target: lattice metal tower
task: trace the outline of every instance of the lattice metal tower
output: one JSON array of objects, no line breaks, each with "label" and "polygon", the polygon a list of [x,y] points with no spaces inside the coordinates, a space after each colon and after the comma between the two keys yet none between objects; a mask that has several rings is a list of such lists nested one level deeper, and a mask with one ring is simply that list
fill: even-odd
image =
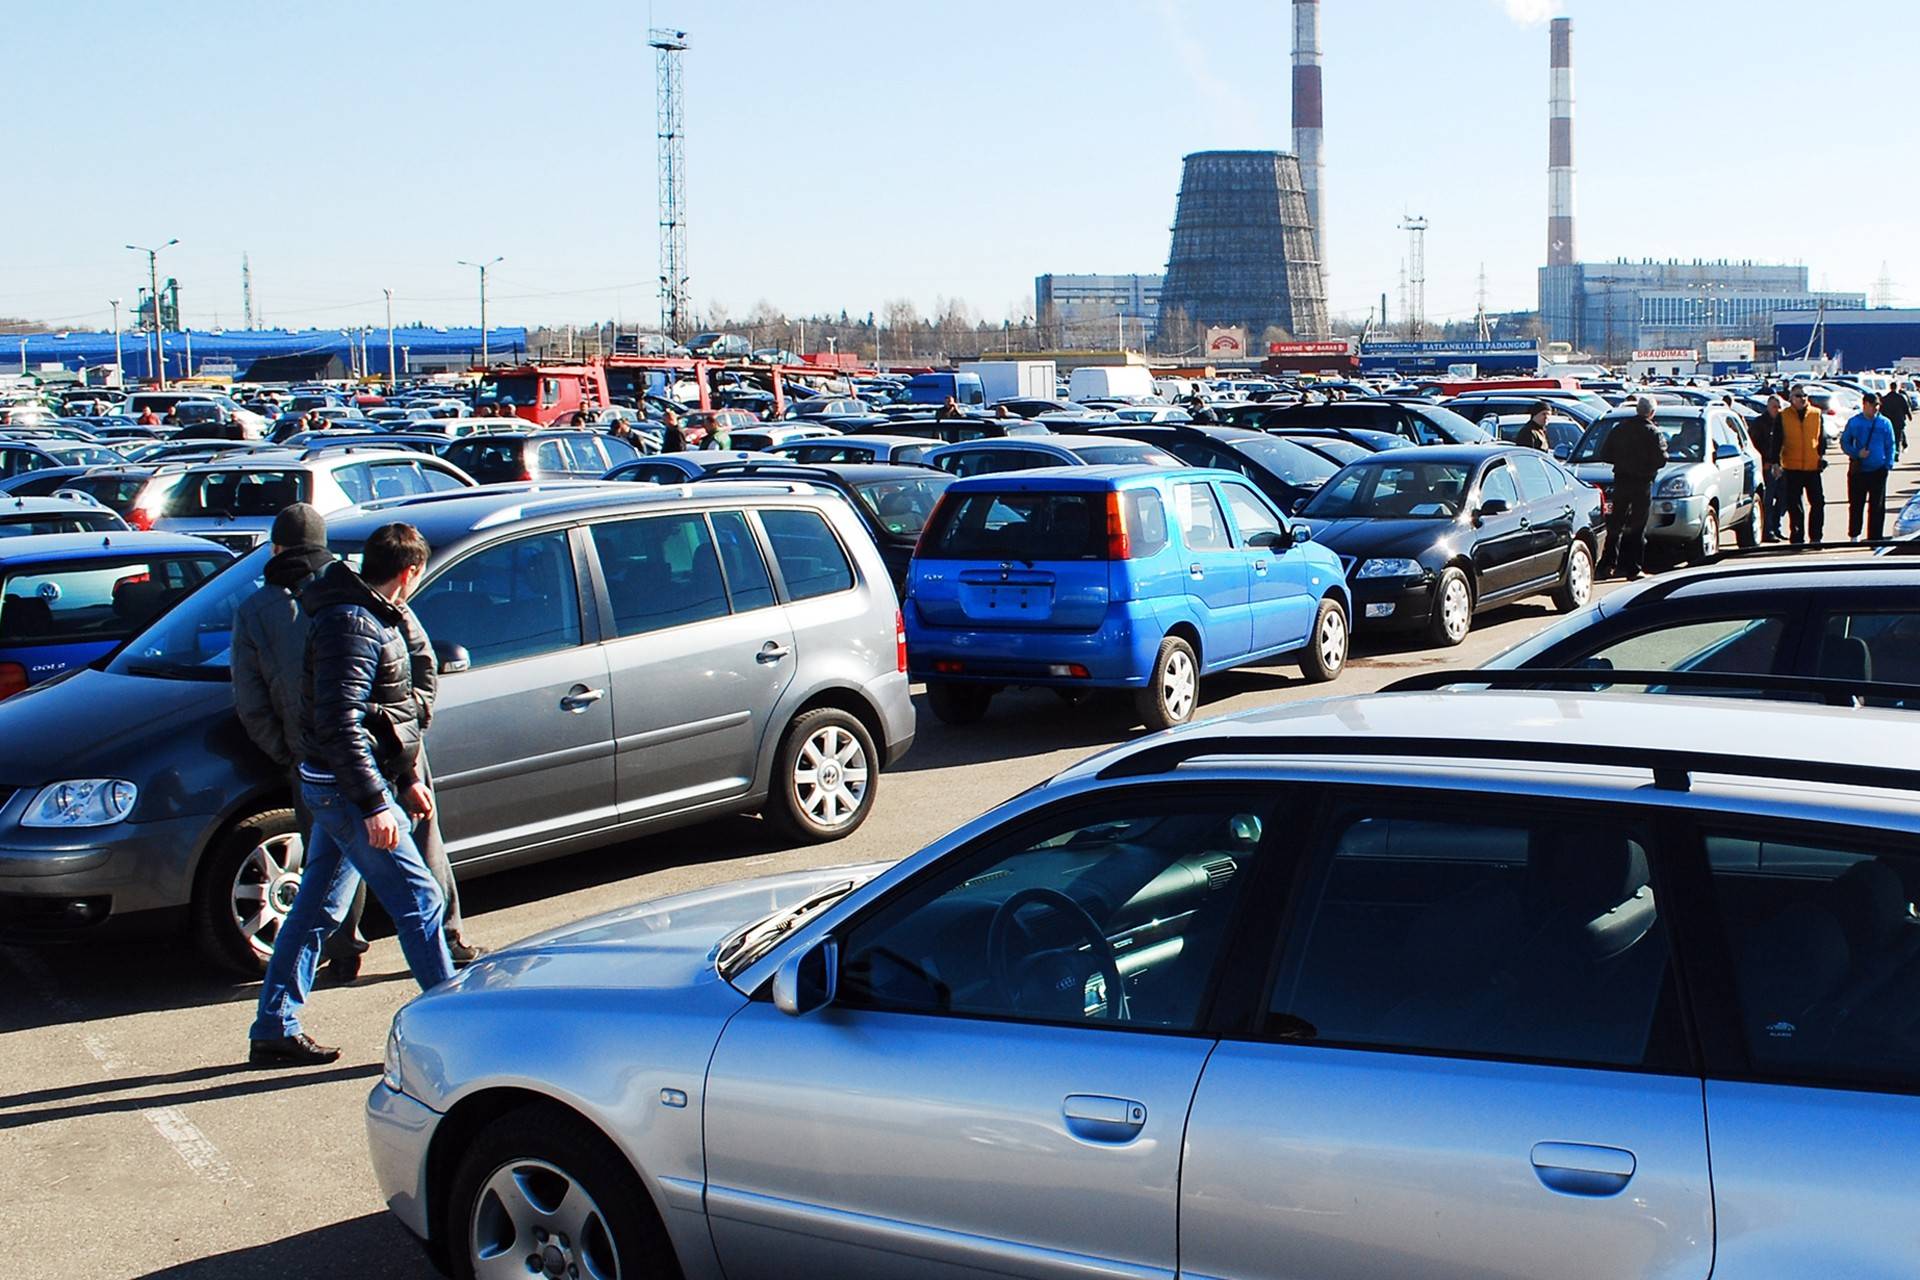
[{"label": "lattice metal tower", "polygon": [[1326,300],[1299,164],[1294,156],[1273,151],[1218,151],[1186,155],[1160,310],[1163,321],[1177,313],[1196,325],[1245,326],[1251,344],[1257,344],[1267,328],[1277,328],[1298,338],[1320,338],[1328,332]]},{"label": "lattice metal tower", "polygon": [[242,269],[243,311],[243,321],[245,329],[252,330],[255,326],[255,320],[249,256],[243,252]]},{"label": "lattice metal tower", "polygon": [[689,336],[691,320],[688,292],[685,195],[685,161],[681,56],[688,47],[685,31],[651,29],[649,44],[657,53],[657,145],[661,329],[670,339],[681,340]]},{"label": "lattice metal tower", "polygon": [[1424,289],[1426,283],[1424,237],[1429,225],[1423,216],[1407,215],[1399,226],[1409,233],[1408,278],[1408,300],[1406,310],[1411,333],[1416,342],[1423,336],[1425,324]]}]

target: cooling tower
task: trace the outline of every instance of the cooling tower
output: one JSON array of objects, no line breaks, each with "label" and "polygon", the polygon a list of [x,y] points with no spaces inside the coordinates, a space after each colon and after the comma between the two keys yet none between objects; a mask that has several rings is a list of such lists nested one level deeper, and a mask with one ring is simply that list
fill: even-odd
[{"label": "cooling tower", "polygon": [[1198,325],[1244,326],[1255,345],[1268,327],[1277,327],[1298,338],[1324,337],[1328,329],[1326,298],[1299,165],[1294,156],[1274,151],[1216,151],[1186,155],[1160,310],[1163,319],[1177,312]]}]

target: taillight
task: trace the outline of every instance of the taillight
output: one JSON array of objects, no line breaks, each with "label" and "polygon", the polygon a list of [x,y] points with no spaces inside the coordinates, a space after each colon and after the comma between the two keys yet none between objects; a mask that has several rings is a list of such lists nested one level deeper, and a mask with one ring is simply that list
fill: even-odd
[{"label": "taillight", "polygon": [[903,608],[896,608],[896,661],[898,673],[905,674],[908,668],[907,657],[907,638],[904,622]]},{"label": "taillight", "polygon": [[152,531],[154,524],[154,517],[151,511],[143,507],[135,506],[128,513],[126,519],[131,528],[142,531]]},{"label": "taillight", "polygon": [[10,662],[0,662],[0,699],[4,699],[25,690],[28,684],[26,668],[22,664]]},{"label": "taillight", "polygon": [[531,482],[534,478],[531,470],[523,466],[518,479],[523,482]]},{"label": "taillight", "polygon": [[1107,559],[1115,561],[1124,561],[1130,559],[1130,539],[1124,515],[1121,492],[1109,491],[1106,496],[1106,537]]}]

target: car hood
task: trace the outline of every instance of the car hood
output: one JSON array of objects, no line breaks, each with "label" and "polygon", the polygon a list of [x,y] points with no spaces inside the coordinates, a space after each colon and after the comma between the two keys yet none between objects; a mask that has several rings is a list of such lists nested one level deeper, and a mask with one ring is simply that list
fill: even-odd
[{"label": "car hood", "polygon": [[[1608,463],[1585,462],[1572,464],[1570,468],[1578,479],[1590,485],[1612,485],[1614,478],[1613,466]],[[1670,476],[1689,472],[1702,464],[1694,462],[1681,461],[1667,464],[1656,475],[1656,484]]]},{"label": "car hood", "polygon": [[[125,777],[142,784],[142,807],[162,800],[147,784],[157,770],[174,765],[184,744],[218,738],[222,747],[232,735],[244,736],[233,713],[232,689],[226,680],[206,681],[133,677],[85,667],[0,702],[0,780],[10,785],[30,785],[64,778],[111,776]],[[75,733],[75,725],[85,725],[85,733]]]},{"label": "car hood", "polygon": [[1454,520],[1432,519],[1392,519],[1351,517],[1334,520],[1317,520],[1309,517],[1305,520],[1313,529],[1315,542],[1340,556],[1357,558],[1388,556],[1418,559],[1422,553],[1455,534],[1461,526]]},{"label": "car hood", "polygon": [[504,988],[622,990],[669,989],[720,981],[711,961],[720,943],[750,923],[839,883],[862,884],[890,864],[880,863],[806,870],[735,882],[630,905],[530,937],[486,956],[460,973],[443,991],[489,991]]}]

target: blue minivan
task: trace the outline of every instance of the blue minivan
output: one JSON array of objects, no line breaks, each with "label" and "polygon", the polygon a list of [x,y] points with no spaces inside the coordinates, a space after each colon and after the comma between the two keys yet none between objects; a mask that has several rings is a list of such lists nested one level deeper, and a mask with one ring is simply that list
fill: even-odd
[{"label": "blue minivan", "polygon": [[34,535],[0,541],[0,699],[108,654],[233,560],[232,553],[217,543],[196,537],[161,532],[117,531]]},{"label": "blue minivan", "polygon": [[985,404],[984,385],[977,373],[929,372],[913,376],[906,384],[904,398],[907,403],[941,405],[949,396],[963,406],[981,406]]},{"label": "blue minivan", "polygon": [[1216,469],[1095,466],[990,474],[958,480],[947,489],[915,550],[904,609],[911,675],[925,682],[932,710],[948,724],[968,723],[984,715],[996,689],[1010,685],[1133,691],[1141,720],[1154,729],[1185,723],[1197,709],[1199,676],[1296,652],[1309,680],[1332,681],[1346,662],[1351,606],[1338,557],[1311,541],[1309,528],[1286,517],[1244,476]]}]

